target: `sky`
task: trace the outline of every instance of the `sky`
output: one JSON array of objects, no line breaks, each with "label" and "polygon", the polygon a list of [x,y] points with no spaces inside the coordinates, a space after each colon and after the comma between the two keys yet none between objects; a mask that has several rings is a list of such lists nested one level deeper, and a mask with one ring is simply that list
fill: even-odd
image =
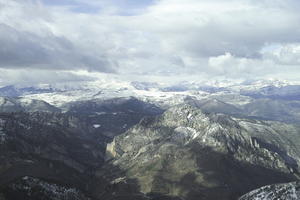
[{"label": "sky", "polygon": [[295,80],[300,78],[300,0],[157,0],[0,0],[0,84],[27,84],[94,80],[102,74],[117,76],[130,80],[151,80],[151,77],[159,77],[163,81],[178,79],[182,80],[199,79],[255,79],[274,78]]}]

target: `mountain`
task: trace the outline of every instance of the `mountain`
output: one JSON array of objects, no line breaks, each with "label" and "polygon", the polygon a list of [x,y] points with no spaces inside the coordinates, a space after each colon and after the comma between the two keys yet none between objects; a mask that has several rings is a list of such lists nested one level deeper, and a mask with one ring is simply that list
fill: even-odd
[{"label": "mountain", "polygon": [[[13,86],[5,88],[6,97],[0,97],[0,200],[33,199],[56,200],[64,198],[86,200],[114,199],[119,200],[159,200],[163,199],[178,200],[233,200],[255,189],[271,184],[286,183],[299,180],[300,144],[299,136],[300,132],[300,101],[289,97],[297,93],[297,87],[284,82],[252,82],[240,84],[216,82],[211,85],[203,82],[185,82],[181,84],[160,84],[153,82],[130,82],[115,80],[107,80],[79,84],[33,87],[22,88]],[[260,92],[263,96],[252,96],[241,92]],[[289,98],[277,98],[272,94],[278,94]],[[278,89],[286,88],[281,93]]]},{"label": "mountain", "polygon": [[167,87],[161,87],[160,90],[164,92],[174,92],[193,91],[201,91],[211,93],[215,93],[220,92],[229,91],[229,89],[225,87],[220,86],[216,86],[208,85],[205,83],[196,83],[185,81],[186,82],[181,82],[177,84],[172,85]]},{"label": "mountain", "polygon": [[[63,113],[59,112],[25,112],[25,106],[39,110],[37,106],[33,107],[30,102],[35,100],[30,100],[22,98],[4,98],[10,100],[20,107],[20,110],[12,109],[15,112],[0,113],[0,155],[2,162],[0,162],[0,194],[3,193],[8,200],[18,199],[21,195],[24,199],[37,199],[44,198],[47,200],[61,199],[62,197],[72,199],[76,198],[81,199],[97,198],[98,194],[107,187],[112,187],[110,182],[113,180],[95,176],[96,171],[101,168],[105,161],[105,151],[106,143],[111,141],[114,136],[118,135],[127,130],[137,123],[145,116],[155,116],[162,113],[162,110],[148,103],[145,103],[135,98],[119,98],[104,100],[96,99],[87,101],[73,102],[66,105]],[[145,198],[138,191],[131,195]]]},{"label": "mountain", "polygon": [[297,123],[300,122],[300,101],[275,100],[269,99],[257,99],[248,104],[244,105],[244,113],[247,113],[248,116],[257,118],[262,119],[278,121]]},{"label": "mountain", "polygon": [[128,112],[145,114],[149,114],[156,115],[161,113],[161,109],[160,109],[156,106],[155,105],[143,102],[134,97],[120,97],[122,98],[102,99],[94,99],[86,101],[77,101],[66,104],[65,105],[65,109],[70,113],[74,113],[72,114],[78,113],[85,114],[109,112],[109,113],[120,112],[126,113]]},{"label": "mountain", "polygon": [[185,100],[185,103],[200,108],[202,111],[210,113],[222,113],[232,115],[239,114],[243,112],[242,109],[239,108],[231,104],[227,103],[224,102],[214,98],[211,98],[199,100],[189,97],[188,96]]},{"label": "mountain", "polygon": [[126,172],[127,177],[138,181],[141,192],[156,195],[176,196],[188,200],[199,199],[211,200],[219,199],[230,200],[235,199],[249,191],[264,185],[281,182],[296,180],[299,175],[300,148],[298,138],[300,130],[297,126],[279,123],[235,118],[220,114],[205,114],[200,110],[189,105],[182,105],[171,108],[159,117],[143,119],[139,124],[130,129],[125,133],[114,138],[113,142],[107,146],[107,155],[111,163]]},{"label": "mountain", "polygon": [[1,112],[12,112],[23,111],[24,109],[20,103],[20,101],[19,103],[16,99],[5,97],[0,97],[0,108]]},{"label": "mountain", "polygon": [[[124,182],[120,179],[113,177],[116,175],[121,176],[124,172],[116,166],[112,166],[105,162],[105,143],[99,136],[90,131],[89,125],[77,118],[64,113],[50,113],[40,112],[28,113],[21,112],[17,113],[10,113],[0,114],[0,200],[33,199],[55,200],[66,199],[78,199],[83,200],[94,199],[98,200],[103,199],[136,199],[145,200],[153,199],[141,193],[138,189],[138,184],[133,180],[128,179]],[[113,170],[113,176],[110,175]]]},{"label": "mountain", "polygon": [[74,117],[59,113],[47,113],[43,112],[25,113],[22,112],[18,113],[12,113],[0,114],[0,155],[1,159],[0,166],[0,188],[3,188],[2,193],[7,194],[10,190],[7,186],[14,182],[18,183],[19,180],[26,176],[37,178],[65,186],[74,187],[82,191],[87,191],[86,185],[90,182],[92,172],[104,163],[104,155],[105,145],[100,143],[95,136],[86,131],[86,125]]},{"label": "mountain", "polygon": [[7,86],[0,88],[0,96],[9,97],[17,97],[21,95],[21,92],[14,87],[15,86],[9,85],[11,86]]},{"label": "mountain", "polygon": [[10,85],[0,88],[0,96],[5,97],[16,97],[33,94],[47,93],[51,93],[54,92],[59,91],[59,90],[51,88],[52,87],[46,87],[48,88],[42,87],[32,87],[34,86],[28,87],[16,87],[12,85]]},{"label": "mountain", "polygon": [[138,90],[144,90],[148,91],[152,89],[156,89],[160,87],[160,85],[158,83],[154,82],[142,82],[134,81],[130,83],[132,84],[131,85]]},{"label": "mountain", "polygon": [[241,94],[255,98],[268,98],[272,99],[289,100],[300,100],[300,86],[298,85],[289,85],[278,87],[271,85],[269,86],[263,87],[257,90],[251,91],[252,90],[249,91],[241,90]]},{"label": "mountain", "polygon": [[[276,122],[245,119],[232,117],[217,113],[206,113],[193,106],[185,104],[172,107],[162,114],[162,110],[150,104],[142,102],[134,98],[119,98],[108,100],[93,100],[86,102],[72,102],[64,113],[38,112],[30,112],[6,113],[0,114],[0,158],[0,193],[8,200],[12,200],[22,195],[29,199],[39,198],[31,195],[30,191],[38,191],[38,197],[48,194],[47,200],[52,200],[49,195],[74,195],[80,199],[90,198],[94,200],[107,199],[128,199],[153,200],[168,199],[173,200],[214,199],[227,200],[235,199],[254,189],[270,184],[295,181],[299,178],[300,144],[299,137],[300,127],[295,125]],[[121,134],[122,119],[132,124],[124,129],[125,133]],[[117,131],[108,137],[105,133],[105,127],[111,131]],[[74,191],[75,193],[65,193],[59,191]]]},{"label": "mountain", "polygon": [[17,98],[7,97],[0,97],[0,112],[22,112],[20,111],[27,112],[33,112],[37,111],[48,112],[60,112],[61,110],[50,104],[44,101],[40,100],[36,100],[18,97]]},{"label": "mountain", "polygon": [[[27,176],[13,183],[6,187],[6,195],[8,199],[36,200],[41,199],[46,200],[75,200],[73,199],[80,200],[90,200],[90,198],[89,198],[80,191],[75,188],[71,188],[66,186],[62,186],[57,184],[47,182],[36,178],[28,177]],[[1,197],[0,198],[2,200]]]},{"label": "mountain", "polygon": [[42,100],[57,107],[60,107],[67,103],[77,101],[85,101],[95,99],[107,99],[129,97],[133,96],[141,100],[152,103],[158,106],[165,108],[179,104],[184,103],[184,99],[189,96],[199,100],[212,99],[216,99],[225,103],[233,104],[235,106],[245,104],[257,99],[264,98],[274,100],[295,101],[299,101],[299,83],[275,80],[270,80],[250,81],[240,82],[224,80],[222,81],[187,81],[176,83],[164,83],[140,81],[131,82],[114,78],[107,78],[103,77],[103,79],[95,81],[80,82],[80,83],[73,82],[61,84],[43,85],[34,85],[25,87],[17,86],[7,86],[0,89],[0,96],[7,97],[17,97],[21,96],[30,99]]},{"label": "mountain", "polygon": [[242,196],[239,200],[276,200],[299,200],[300,198],[300,183],[298,182],[291,182],[293,183],[277,184],[265,186],[250,192],[249,193]]},{"label": "mountain", "polygon": [[67,114],[75,116],[86,123],[90,128],[94,130],[95,134],[100,134],[106,137],[111,141],[113,137],[120,134],[124,132],[136,124],[143,118],[149,116],[155,116],[160,114],[164,111],[156,106],[152,104],[141,101],[136,98],[132,97],[122,97],[124,98],[101,99],[96,99],[85,101],[78,101],[67,103],[63,107]]},{"label": "mountain", "polygon": [[191,97],[186,97],[184,102],[188,104],[199,108],[205,112],[210,113],[221,113],[230,115],[238,117],[242,117],[252,119],[258,119],[265,120],[278,121],[290,123],[296,123],[300,122],[300,101],[276,100],[266,98],[264,99],[255,99],[250,102],[246,102],[241,105],[233,102],[227,103],[219,99],[227,100],[226,96],[225,99],[223,94],[221,97],[215,96],[204,99],[198,99]]}]

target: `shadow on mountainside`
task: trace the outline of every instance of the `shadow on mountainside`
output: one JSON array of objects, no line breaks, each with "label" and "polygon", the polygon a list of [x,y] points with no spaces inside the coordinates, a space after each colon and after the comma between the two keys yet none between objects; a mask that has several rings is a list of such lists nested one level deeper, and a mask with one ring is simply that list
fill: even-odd
[{"label": "shadow on mountainside", "polygon": [[[180,197],[186,200],[233,200],[250,191],[265,185],[293,181],[298,179],[292,174],[288,174],[269,169],[262,167],[240,162],[235,160],[231,156],[215,152],[209,148],[193,148],[197,160],[198,170],[194,172],[187,173],[178,181],[171,181],[164,175],[167,171],[161,170],[154,178],[153,184],[152,186],[155,193],[161,194],[168,194],[169,191],[175,189],[180,192]],[[172,166],[172,163],[168,164]]]},{"label": "shadow on mountainside", "polygon": [[37,178],[46,182],[46,183],[53,184],[68,188],[74,188],[83,193],[92,200],[144,200],[148,199],[145,194],[139,193],[140,189],[136,180],[134,179],[121,179],[125,176],[125,172],[121,171],[118,167],[109,165],[104,166],[96,173],[92,174],[80,173],[77,171],[67,167],[60,163],[49,162],[45,161],[46,162],[32,165],[28,164],[22,164],[13,166],[0,175],[0,191],[4,196],[6,200],[31,200],[35,199],[52,200],[51,196],[46,197],[43,191],[36,191],[38,188],[33,188],[29,191],[35,191],[35,193],[24,193],[23,189],[13,187],[14,184],[19,184],[23,177],[28,177]]}]

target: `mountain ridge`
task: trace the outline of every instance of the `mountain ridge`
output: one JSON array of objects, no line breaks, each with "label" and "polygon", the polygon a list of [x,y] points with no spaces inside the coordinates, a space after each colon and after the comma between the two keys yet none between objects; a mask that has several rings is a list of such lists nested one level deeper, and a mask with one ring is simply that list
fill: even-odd
[{"label": "mountain ridge", "polygon": [[[298,176],[299,145],[293,154],[292,149],[288,149],[290,144],[285,144],[286,140],[272,130],[277,126],[271,122],[246,121],[233,118],[220,114],[205,114],[198,109],[186,104],[168,109],[163,115],[153,118],[143,119],[140,123],[121,135],[116,137],[112,143],[107,146],[107,154],[113,164],[127,171],[128,176],[139,180],[143,192],[147,193],[151,192],[191,199],[227,199],[236,198],[243,193],[267,183],[262,178],[269,182],[296,180]],[[185,176],[198,179],[197,189],[185,188],[182,182]],[[245,177],[252,179],[253,183],[240,190],[238,185]],[[207,172],[203,169],[212,170],[214,179],[204,176]],[[230,171],[233,177],[240,180],[232,180],[224,174],[226,170]],[[298,128],[288,125],[291,131],[294,127],[295,134],[299,133]],[[217,195],[211,192],[212,188],[221,193]],[[270,136],[262,136],[269,128]],[[187,198],[191,192],[197,196]],[[239,170],[244,171],[242,176],[237,174]],[[199,185],[199,183],[211,185],[206,187]],[[226,185],[230,185],[231,189],[226,189]],[[219,167],[212,167],[218,163]],[[275,139],[269,139],[275,135]],[[232,167],[238,171],[232,171]]]}]

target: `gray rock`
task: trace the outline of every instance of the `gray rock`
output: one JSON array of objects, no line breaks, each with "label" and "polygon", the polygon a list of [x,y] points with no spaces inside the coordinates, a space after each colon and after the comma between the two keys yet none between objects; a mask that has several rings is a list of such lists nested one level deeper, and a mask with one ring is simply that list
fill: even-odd
[{"label": "gray rock", "polygon": [[277,184],[265,186],[250,192],[242,196],[239,200],[299,200],[300,198],[300,183],[298,182],[291,182],[293,183]]}]

